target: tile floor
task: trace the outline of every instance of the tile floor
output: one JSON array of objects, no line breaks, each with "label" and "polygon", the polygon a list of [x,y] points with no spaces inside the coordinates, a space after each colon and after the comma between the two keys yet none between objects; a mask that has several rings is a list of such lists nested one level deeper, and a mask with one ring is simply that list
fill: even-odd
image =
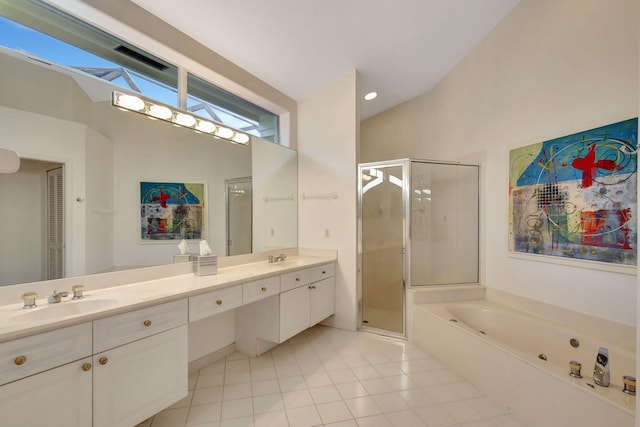
[{"label": "tile floor", "polygon": [[138,427],[294,427],[317,426],[350,427],[418,426],[437,427],[451,426],[480,427],[525,427],[524,423],[485,396],[472,385],[445,367],[437,360],[413,344],[366,333],[345,331],[316,325],[256,359],[236,352],[190,376],[188,397],[143,423]]}]

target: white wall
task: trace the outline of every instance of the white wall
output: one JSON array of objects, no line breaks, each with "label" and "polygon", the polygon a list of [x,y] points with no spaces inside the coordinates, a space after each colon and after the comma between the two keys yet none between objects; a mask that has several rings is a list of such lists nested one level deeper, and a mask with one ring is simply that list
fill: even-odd
[{"label": "white wall", "polygon": [[[303,248],[338,249],[338,260],[336,274],[336,314],[329,324],[345,329],[355,330],[357,325],[356,276],[356,212],[357,190],[356,182],[359,118],[357,73],[353,71],[315,94],[299,102],[298,111],[298,183],[300,194],[315,195],[336,192],[338,199],[326,198],[299,200],[298,246]],[[324,236],[328,230],[329,237]]]},{"label": "white wall", "polygon": [[507,252],[508,202],[508,151],[513,148],[638,116],[638,2],[631,0],[602,1],[598,0],[522,0],[509,16],[431,91],[362,123],[361,162],[406,157],[414,157],[482,163],[482,206],[481,223],[482,281],[490,287],[628,324],[636,324],[636,276],[556,264],[511,258]]},{"label": "white wall", "polygon": [[[297,240],[297,210],[295,206],[298,202],[297,159],[296,152],[265,140],[253,139],[252,146],[253,214],[253,252],[292,247]],[[286,199],[265,201],[265,198],[274,199]],[[288,199],[289,195],[293,199]]]},{"label": "white wall", "polygon": [[17,152],[24,158],[64,163],[65,242],[75,242],[65,248],[65,271],[68,276],[85,274],[85,249],[86,231],[85,204],[77,202],[76,197],[85,198],[86,151],[85,147],[86,127],[80,124],[54,118],[12,109],[0,105],[0,147],[11,149]]},{"label": "white wall", "polygon": [[0,225],[0,285],[20,283],[27,281],[37,281],[46,279],[45,224],[44,220],[46,184],[46,170],[50,164],[26,159],[21,159],[19,172],[9,174],[0,174],[0,217],[2,221]]}]

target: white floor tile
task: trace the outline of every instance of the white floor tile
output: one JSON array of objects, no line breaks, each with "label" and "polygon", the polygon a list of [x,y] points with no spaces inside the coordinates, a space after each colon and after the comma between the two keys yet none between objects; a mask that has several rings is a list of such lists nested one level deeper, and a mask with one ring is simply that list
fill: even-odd
[{"label": "white floor tile", "polygon": [[243,383],[247,383],[251,381],[251,374],[248,368],[245,370],[239,370],[225,371],[224,378],[224,385],[227,385]]},{"label": "white floor tile", "polygon": [[[203,424],[215,422],[219,422],[220,418],[221,408],[221,403],[211,403],[213,404],[199,405],[193,406],[189,409],[186,427],[187,425],[189,427]],[[177,424],[172,427],[174,427],[180,424]]]},{"label": "white floor tile", "polygon": [[316,407],[319,414],[323,423],[326,424],[333,423],[341,421],[345,421],[353,418],[351,413],[343,401],[332,402],[319,404]]},{"label": "white floor tile", "polygon": [[318,426],[349,427],[425,427],[527,427],[503,406],[486,397],[473,385],[460,377],[414,344],[371,335],[317,326],[308,330],[259,357],[248,357],[237,352],[204,368],[189,377],[189,396],[136,427],[297,427]]},{"label": "white floor tile", "polygon": [[267,367],[259,368],[252,369],[250,374],[252,381],[259,381],[277,378],[275,367],[271,366]]},{"label": "white floor tile", "polygon": [[308,390],[299,390],[295,391],[287,392],[282,394],[285,406],[288,409],[314,405],[313,400]]},{"label": "white floor tile", "polygon": [[373,399],[377,405],[382,411],[384,413],[395,412],[404,410],[409,409],[408,405],[398,394],[394,393],[387,393],[385,394],[379,394],[372,396]]},{"label": "white floor tile", "polygon": [[340,394],[337,389],[334,385],[321,386],[323,387],[310,388],[309,391],[311,395],[313,400],[316,405],[324,403],[339,401],[343,400]]},{"label": "white floor tile", "polygon": [[333,384],[329,375],[325,372],[316,373],[308,374],[304,375],[305,382],[309,388],[312,388],[324,386]]},{"label": "white floor tile", "polygon": [[322,424],[321,419],[315,407],[316,406],[307,406],[305,407],[295,408],[286,410],[288,420],[291,427],[310,427],[320,425]]},{"label": "white floor tile", "polygon": [[385,414],[386,416],[394,427],[436,427],[429,424],[425,424],[418,415],[411,410],[402,411]]},{"label": "white floor tile", "polygon": [[233,400],[243,398],[247,398],[252,396],[252,386],[250,382],[243,383],[226,385],[223,388],[223,401]]},{"label": "white floor tile", "polygon": [[350,368],[358,380],[363,380],[367,379],[378,378],[382,376],[378,370],[372,365],[367,366],[355,367]]},{"label": "white floor tile", "polygon": [[222,386],[224,383],[224,373],[211,373],[209,374],[200,374],[197,379],[195,389],[204,388],[208,388],[218,386]]},{"label": "white floor tile", "polygon": [[414,409],[415,413],[430,427],[444,427],[453,426],[459,424],[454,417],[446,411],[439,405],[432,405],[434,406],[423,407]]},{"label": "white floor tile", "polygon": [[283,378],[295,376],[301,376],[302,372],[299,367],[297,362],[293,364],[281,365],[276,365],[275,370],[276,368],[276,373],[278,378]]},{"label": "white floor tile", "polygon": [[357,381],[358,380],[351,370],[347,368],[348,369],[343,369],[327,371],[331,379],[334,384],[338,384]]},{"label": "white floor tile", "polygon": [[484,418],[481,414],[464,401],[457,401],[443,405],[444,410],[450,414],[458,423],[467,423],[480,420]]},{"label": "white floor tile", "polygon": [[228,420],[222,420],[220,423],[220,427],[254,427],[254,420],[253,416],[244,417]]},{"label": "white floor tile", "polygon": [[288,427],[289,425],[287,417],[285,411],[277,411],[279,412],[274,412],[259,414],[254,415],[254,423],[255,427]]},{"label": "white floor tile", "polygon": [[307,389],[307,385],[302,375],[293,376],[278,379],[279,384],[281,392],[288,392],[298,390],[303,390]]},{"label": "white floor tile", "polygon": [[365,397],[361,397],[347,400],[344,401],[352,414],[354,418],[360,418],[375,415],[381,414],[382,412],[370,395]]},{"label": "white floor tile", "polygon": [[255,415],[271,412],[277,412],[285,410],[284,405],[281,393],[276,394],[257,396],[253,397],[253,410]]},{"label": "white floor tile", "polygon": [[382,378],[373,378],[375,379],[362,380],[361,383],[370,395],[392,392],[393,390],[389,384]]},{"label": "white floor tile", "polygon": [[243,399],[231,400],[222,402],[221,417],[222,420],[251,416],[253,415],[253,398],[245,398]]},{"label": "white floor tile", "polygon": [[221,402],[223,394],[223,386],[216,386],[218,387],[203,388],[195,390],[191,404],[194,405],[199,405],[211,403]]},{"label": "white floor tile", "polygon": [[185,425],[185,424],[189,410],[189,408],[180,408],[178,409],[168,409],[161,412],[154,417],[151,425],[154,425],[158,427],[170,427],[181,426]]},{"label": "white floor tile", "polygon": [[350,399],[358,397],[363,397],[369,394],[359,381],[354,381],[356,382],[351,382],[339,384],[335,385],[343,399]]},{"label": "white floor tile", "polygon": [[357,422],[359,427],[392,427],[391,422],[383,415],[378,415],[374,416],[361,418],[357,418]]},{"label": "white floor tile", "polygon": [[280,388],[279,383],[277,379],[269,379],[271,380],[256,381],[252,382],[252,392],[253,396],[258,396],[272,394],[281,392]]}]

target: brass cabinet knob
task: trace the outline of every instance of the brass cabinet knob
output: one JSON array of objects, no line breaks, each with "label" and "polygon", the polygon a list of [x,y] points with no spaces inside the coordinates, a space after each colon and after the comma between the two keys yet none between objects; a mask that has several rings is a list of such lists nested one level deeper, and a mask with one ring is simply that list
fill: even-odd
[{"label": "brass cabinet knob", "polygon": [[151,326],[152,322],[151,320],[145,320],[143,323],[145,327],[147,327]]},{"label": "brass cabinet knob", "polygon": [[296,282],[298,282],[302,279],[299,277],[297,277],[295,278]]},{"label": "brass cabinet knob", "polygon": [[14,361],[16,365],[22,365],[27,362],[27,357],[23,355],[19,355],[21,356],[16,357]]},{"label": "brass cabinet knob", "polygon": [[92,366],[91,363],[84,363],[82,366],[82,370],[86,372],[90,370],[91,370]]},{"label": "brass cabinet knob", "polygon": [[267,290],[267,288],[266,287],[262,287],[261,290],[262,292],[266,292]]},{"label": "brass cabinet knob", "polygon": [[322,271],[323,276],[325,273],[326,275],[326,271]]},{"label": "brass cabinet knob", "polygon": [[223,301],[220,299],[219,298],[216,302],[217,305],[221,305]]},{"label": "brass cabinet knob", "polygon": [[307,288],[314,290],[312,289],[316,289],[316,285],[309,285],[309,287]]},{"label": "brass cabinet knob", "polygon": [[102,365],[106,365],[108,362],[108,358],[106,357],[102,357],[99,359],[99,363]]}]

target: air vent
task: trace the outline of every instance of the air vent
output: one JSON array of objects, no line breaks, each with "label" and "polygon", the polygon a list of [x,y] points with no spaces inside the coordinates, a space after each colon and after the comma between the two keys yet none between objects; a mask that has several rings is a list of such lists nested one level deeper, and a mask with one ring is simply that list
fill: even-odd
[{"label": "air vent", "polygon": [[123,45],[120,45],[114,48],[114,50],[120,53],[138,61],[157,70],[162,71],[166,70],[169,67],[148,56],[141,54],[141,53]]}]

